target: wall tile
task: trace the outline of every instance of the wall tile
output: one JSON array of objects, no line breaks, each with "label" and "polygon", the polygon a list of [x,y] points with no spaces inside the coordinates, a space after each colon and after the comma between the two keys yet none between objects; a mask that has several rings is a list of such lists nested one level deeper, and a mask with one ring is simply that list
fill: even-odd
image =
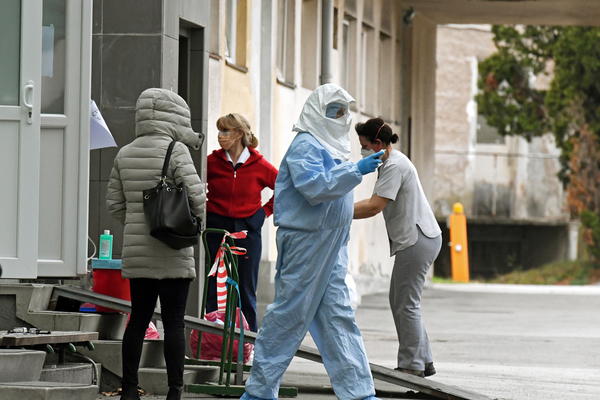
[{"label": "wall tile", "polygon": [[102,105],[110,107],[134,107],[139,94],[146,88],[160,86],[161,78],[161,36],[140,36],[113,35],[104,37],[102,44]]},{"label": "wall tile", "polygon": [[103,32],[102,31],[102,21],[103,23],[102,12],[103,0],[93,0],[93,12],[92,33],[94,34]]},{"label": "wall tile", "polygon": [[100,150],[100,180],[107,180],[109,179],[114,159],[119,149],[132,141],[135,137],[135,109],[115,109],[108,107],[104,107],[100,110],[119,148],[108,148]]},{"label": "wall tile", "polygon": [[178,70],[179,48],[179,40],[174,39],[169,36],[164,36],[163,39],[162,76],[161,80],[163,88],[169,89],[178,92]]},{"label": "wall tile", "polygon": [[102,49],[103,35],[92,35],[92,71],[91,94],[92,99],[95,101],[97,105],[101,105],[102,69]]},{"label": "wall tile", "polygon": [[[100,181],[91,181],[89,185],[89,203],[88,226],[88,235],[94,242],[98,247],[98,239],[100,234],[99,221],[99,215],[101,207],[105,207],[103,200],[101,203],[99,196]],[[97,251],[96,256],[97,258]],[[90,252],[91,255],[91,249]]]},{"label": "wall tile", "polygon": [[91,150],[90,153],[89,176],[89,181],[96,181],[100,180],[100,158],[101,150],[97,149],[95,150]]},{"label": "wall tile", "polygon": [[160,33],[162,29],[162,0],[103,0],[103,33]]},{"label": "wall tile", "polygon": [[99,229],[98,234],[106,229],[110,230],[113,237],[113,258],[118,259],[121,255],[123,240],[123,225],[112,216],[107,210],[104,199],[105,199],[106,195],[108,181],[101,181],[99,187],[99,196],[100,200],[99,213]]}]

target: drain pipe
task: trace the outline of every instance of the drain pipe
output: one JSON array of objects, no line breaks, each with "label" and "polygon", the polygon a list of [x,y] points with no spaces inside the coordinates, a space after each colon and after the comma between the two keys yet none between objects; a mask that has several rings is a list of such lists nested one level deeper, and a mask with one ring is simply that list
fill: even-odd
[{"label": "drain pipe", "polygon": [[332,61],[333,38],[333,0],[322,0],[322,27],[321,50],[321,69],[320,84],[330,83],[333,79],[332,72],[332,66],[331,59]]}]

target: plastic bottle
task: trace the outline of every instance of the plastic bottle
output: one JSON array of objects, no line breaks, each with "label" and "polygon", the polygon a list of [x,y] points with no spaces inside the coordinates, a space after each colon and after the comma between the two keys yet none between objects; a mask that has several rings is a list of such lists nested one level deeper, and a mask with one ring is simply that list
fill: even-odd
[{"label": "plastic bottle", "polygon": [[99,259],[112,259],[113,236],[111,235],[109,230],[104,230],[104,234],[100,235],[99,248]]}]

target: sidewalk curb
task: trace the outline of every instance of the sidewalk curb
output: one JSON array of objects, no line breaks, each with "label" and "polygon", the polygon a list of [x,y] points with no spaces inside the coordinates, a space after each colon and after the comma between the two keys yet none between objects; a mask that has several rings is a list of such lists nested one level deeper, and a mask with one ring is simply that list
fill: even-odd
[{"label": "sidewalk curb", "polygon": [[529,285],[507,284],[466,283],[431,283],[426,287],[431,289],[451,291],[464,292],[489,293],[524,294],[545,294],[568,295],[600,296],[600,285],[587,285],[583,286],[567,285]]}]

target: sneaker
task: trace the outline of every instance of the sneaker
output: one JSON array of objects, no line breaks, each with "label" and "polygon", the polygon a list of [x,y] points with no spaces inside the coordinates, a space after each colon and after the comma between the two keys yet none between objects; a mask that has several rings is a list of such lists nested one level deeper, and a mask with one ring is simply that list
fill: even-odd
[{"label": "sneaker", "polygon": [[400,368],[398,367],[394,370],[401,372],[409,374],[420,377],[424,377],[424,371],[410,369]]},{"label": "sneaker", "polygon": [[426,377],[431,376],[436,374],[436,370],[433,364],[433,362],[430,362],[425,364],[424,375]]}]

